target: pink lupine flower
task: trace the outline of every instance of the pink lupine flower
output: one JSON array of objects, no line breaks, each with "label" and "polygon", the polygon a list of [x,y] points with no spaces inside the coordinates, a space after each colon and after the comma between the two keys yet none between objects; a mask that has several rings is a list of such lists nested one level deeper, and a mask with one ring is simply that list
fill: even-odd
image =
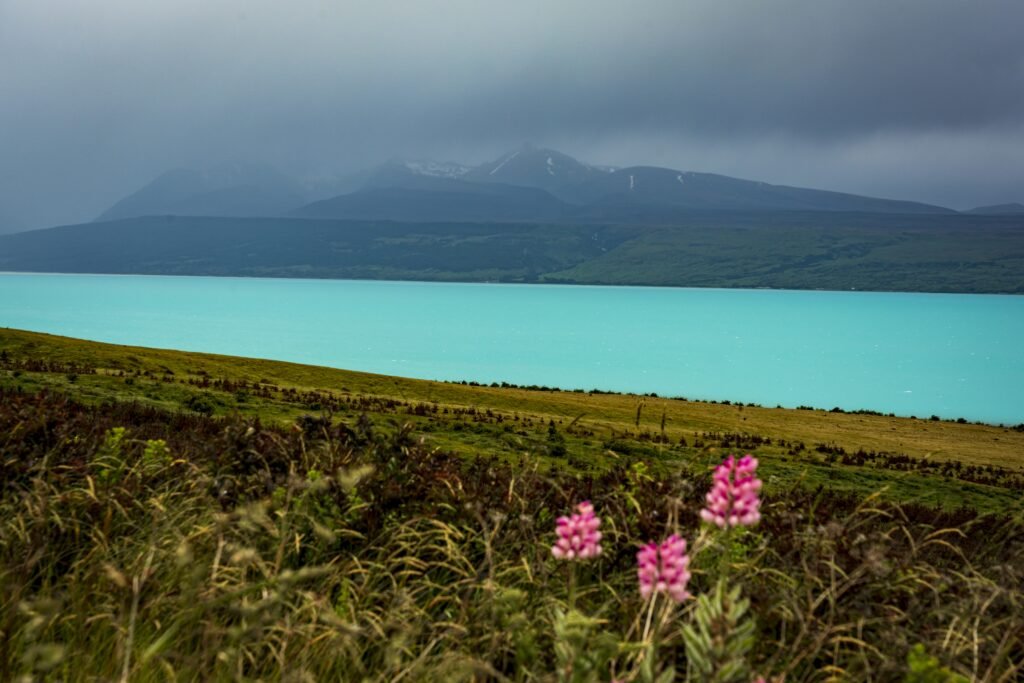
[{"label": "pink lupine flower", "polygon": [[763,482],[754,476],[758,462],[749,453],[738,460],[732,454],[727,458],[716,469],[713,476],[714,483],[706,498],[707,506],[701,512],[702,519],[721,528],[739,526],[752,526],[760,520],[760,502],[758,494]]},{"label": "pink lupine flower", "polygon": [[602,535],[599,529],[601,522],[600,518],[595,515],[592,504],[587,500],[577,505],[577,513],[570,516],[558,518],[556,532],[559,538],[551,550],[555,558],[572,560],[593,558],[599,555],[602,550],[600,543]]},{"label": "pink lupine flower", "polygon": [[676,602],[683,602],[689,595],[686,588],[691,575],[688,570],[689,560],[686,541],[674,534],[659,545],[653,542],[642,547],[637,554],[638,567],[637,571],[641,596],[646,599],[658,592],[668,593]]}]

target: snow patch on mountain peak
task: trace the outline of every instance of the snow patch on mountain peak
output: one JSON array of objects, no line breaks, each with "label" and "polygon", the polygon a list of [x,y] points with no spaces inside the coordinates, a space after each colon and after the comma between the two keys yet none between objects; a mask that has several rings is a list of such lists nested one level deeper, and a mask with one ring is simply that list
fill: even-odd
[{"label": "snow patch on mountain peak", "polygon": [[403,165],[414,174],[434,177],[451,178],[455,179],[460,178],[470,171],[470,167],[460,164],[452,162],[418,161],[405,161]]}]

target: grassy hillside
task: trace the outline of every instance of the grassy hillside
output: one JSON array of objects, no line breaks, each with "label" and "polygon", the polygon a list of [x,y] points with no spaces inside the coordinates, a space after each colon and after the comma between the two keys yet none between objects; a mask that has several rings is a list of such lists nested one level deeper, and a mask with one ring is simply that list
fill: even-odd
[{"label": "grassy hillside", "polygon": [[[493,455],[512,462],[527,454],[540,457],[545,466],[581,471],[602,471],[618,463],[643,460],[656,471],[673,470],[679,463],[708,462],[730,449],[748,449],[764,457],[767,470],[787,481],[802,479],[810,486],[868,493],[890,486],[889,497],[954,507],[964,504],[991,510],[1020,507],[1019,491],[987,484],[1012,481],[1024,485],[1024,430],[984,425],[808,410],[794,410],[697,402],[642,396],[473,386],[408,379],[272,361],[111,345],[14,330],[0,330],[0,351],[7,364],[0,386],[58,390],[83,401],[134,400],[161,408],[224,415],[236,413],[279,424],[328,411],[351,423],[362,413],[385,418],[385,426],[407,422],[432,445],[466,456]],[[557,443],[565,443],[565,456],[547,457]]]},{"label": "grassy hillside", "polygon": [[291,219],[152,217],[56,228],[0,237],[0,270],[67,272],[532,282],[814,289],[1024,293],[1024,223],[1019,216],[918,215],[806,212],[705,212],[665,210],[664,216],[646,209],[635,217],[625,214],[615,223],[411,223]]},{"label": "grassy hillside", "polygon": [[71,226],[18,234],[0,239],[0,269],[26,271],[357,278],[452,280],[533,280],[541,273],[567,268],[616,245],[626,237],[623,231],[574,228],[561,230],[546,226],[523,224],[407,224],[382,221],[341,221],[297,219],[202,218],[165,216]]},{"label": "grassy hillside", "polygon": [[[1011,681],[1024,670],[1024,537],[1020,432],[980,426],[666,401],[658,399],[449,385],[257,360],[108,345],[3,329],[0,342],[0,680],[596,681],[752,680]],[[713,465],[735,451],[754,451],[761,461],[761,522],[723,532],[699,520]],[[678,603],[662,594],[646,600],[638,589],[636,551],[675,532],[689,541],[689,597]],[[585,562],[557,561],[551,554],[556,519],[587,499],[602,519],[601,555]],[[845,450],[870,435],[921,451],[941,444],[955,461]],[[823,450],[780,437],[833,431]],[[1003,466],[976,466],[996,453]]]},{"label": "grassy hillside", "polygon": [[833,216],[822,220],[810,215],[780,217],[770,224],[738,217],[726,220],[709,217],[684,228],[666,228],[648,231],[595,258],[586,260],[566,270],[544,275],[546,280],[584,283],[673,285],[683,283],[691,286],[804,289],[1024,293],[1024,222],[1007,218],[987,225],[973,224],[961,217],[908,218],[899,222],[850,214],[840,221]]}]

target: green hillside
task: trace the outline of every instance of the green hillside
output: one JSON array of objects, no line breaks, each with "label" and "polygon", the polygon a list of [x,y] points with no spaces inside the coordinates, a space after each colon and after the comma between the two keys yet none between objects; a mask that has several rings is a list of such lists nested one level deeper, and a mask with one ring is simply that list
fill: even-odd
[{"label": "green hillside", "polygon": [[41,230],[0,237],[0,270],[17,271],[480,281],[543,282],[717,287],[1015,293],[1024,293],[1024,224],[1015,216],[918,215],[806,212],[715,212],[666,213],[663,224],[620,223],[417,223],[261,218],[150,217]]},{"label": "green hillside", "polygon": [[[14,330],[0,330],[0,353],[7,363],[0,385],[28,390],[53,389],[90,403],[131,400],[166,409],[257,416],[268,422],[290,424],[303,417],[331,412],[351,423],[362,413],[385,418],[384,425],[407,423],[431,445],[466,456],[487,455],[513,461],[529,453],[551,466],[584,472],[602,471],[618,463],[643,460],[656,470],[671,470],[679,464],[711,460],[730,448],[751,450],[765,458],[765,467],[788,480],[803,480],[809,485],[869,493],[888,486],[895,498],[953,507],[965,504],[990,510],[1021,506],[1015,489],[987,486],[1005,479],[1024,487],[1024,430],[984,425],[812,410],[797,410],[679,400],[646,396],[476,386],[409,379],[273,361],[112,345]],[[552,439],[565,445],[564,456],[549,459]],[[839,467],[845,461],[858,467]],[[553,422],[557,437],[549,432]]]},{"label": "green hillside", "polygon": [[[0,680],[580,681],[771,680],[1015,681],[1023,660],[1024,431],[978,425],[664,400],[659,398],[442,384],[259,360],[111,345],[11,330],[0,334]],[[700,521],[713,467],[729,453],[756,453],[761,481],[759,522],[724,531]],[[645,597],[638,584],[637,549],[672,534],[688,540],[687,598]],[[553,558],[557,519],[586,499],[601,519],[600,556],[576,563]]]}]

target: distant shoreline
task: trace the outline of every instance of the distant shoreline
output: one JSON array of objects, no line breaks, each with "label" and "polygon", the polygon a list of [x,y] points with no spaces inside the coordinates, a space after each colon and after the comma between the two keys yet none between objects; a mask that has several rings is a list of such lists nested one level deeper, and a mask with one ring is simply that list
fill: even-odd
[{"label": "distant shoreline", "polygon": [[321,277],[278,275],[264,275],[137,273],[36,271],[0,270],[0,276],[81,276],[106,277],[196,278],[258,280],[369,282],[385,284],[464,285],[549,287],[569,288],[574,287],[595,289],[600,288],[614,289],[619,288],[665,290],[736,291],[811,292],[861,294],[906,294],[948,296],[1024,296],[1024,292],[974,292],[895,290],[805,288],[720,286],[587,283],[560,281],[517,281],[418,279],[395,279],[359,277]]},{"label": "distant shoreline", "polygon": [[561,394],[661,400],[684,404],[730,407],[741,411],[745,408],[784,411],[788,413],[809,413],[851,416],[863,416],[929,423],[940,423],[981,426],[1008,429],[1024,432],[1024,414],[1021,423],[968,420],[960,416],[955,417],[934,415],[922,416],[864,409],[849,409],[838,406],[827,408],[807,405],[785,406],[778,404],[774,406],[726,399],[694,398],[667,394],[606,390],[595,387],[590,389],[520,384],[505,381],[445,380],[394,375],[323,365],[300,363],[294,361],[248,356],[106,342],[45,332],[0,326],[0,349],[3,348],[3,330],[18,336],[37,336],[74,343],[118,348],[128,350],[166,352],[177,355],[208,357],[239,361],[251,361],[286,366],[293,366],[347,374],[353,374],[411,383],[432,383],[459,387],[521,391],[542,394]]}]

